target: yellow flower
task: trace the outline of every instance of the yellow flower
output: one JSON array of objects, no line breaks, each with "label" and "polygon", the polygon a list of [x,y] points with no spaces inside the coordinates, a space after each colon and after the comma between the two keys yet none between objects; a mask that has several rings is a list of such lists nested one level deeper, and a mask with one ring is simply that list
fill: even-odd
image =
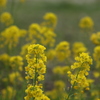
[{"label": "yellow flower", "polygon": [[92,29],[94,25],[93,21],[90,17],[86,16],[87,17],[83,17],[80,21],[79,26],[82,28]]},{"label": "yellow flower", "polygon": [[100,73],[98,72],[93,72],[94,77],[96,78],[100,77]]},{"label": "yellow flower", "polygon": [[28,32],[24,29],[20,29],[20,33],[19,33],[21,37],[25,37],[27,33]]},{"label": "yellow flower", "polygon": [[94,49],[94,51],[93,55],[94,59],[96,62],[96,68],[100,68],[100,46],[96,46]]},{"label": "yellow flower", "polygon": [[70,81],[74,89],[83,90],[85,88],[87,90],[89,90],[89,85],[90,83],[88,79],[87,78],[88,73],[89,75],[88,71],[90,70],[90,65],[92,64],[92,60],[90,56],[89,57],[88,53],[79,53],[81,54],[77,57],[75,57],[76,62],[72,65],[71,66],[72,72],[68,71],[70,72],[67,72],[68,76],[70,79]]},{"label": "yellow flower", "polygon": [[5,7],[6,6],[7,0],[0,0],[0,7]]},{"label": "yellow flower", "polygon": [[50,46],[50,47],[54,46],[55,40],[54,38],[56,37],[56,34],[51,30],[45,27],[42,27],[41,30],[41,35],[42,35],[40,39],[40,43],[46,46]]},{"label": "yellow flower", "polygon": [[23,70],[22,65],[23,67],[23,58],[20,56],[13,56],[11,57],[10,58],[10,65],[12,68],[12,69],[16,70],[17,69],[21,71]]},{"label": "yellow flower", "polygon": [[12,47],[16,47],[17,43],[18,44],[20,36],[21,38],[20,30],[17,26],[13,25],[14,26],[11,26],[7,28],[1,33],[1,37],[5,38],[4,39],[3,43],[4,42],[3,44],[5,45],[8,45],[8,48],[11,49]]},{"label": "yellow flower", "polygon": [[20,73],[18,72],[14,72],[9,74],[9,79],[11,83],[16,84],[18,82],[22,82],[23,80],[23,79]]},{"label": "yellow flower", "polygon": [[56,54],[55,50],[53,49],[49,49],[46,53],[47,59],[49,60],[53,60]]},{"label": "yellow flower", "polygon": [[38,81],[44,80],[44,75],[43,75],[46,71],[46,66],[44,64],[46,61],[46,56],[44,54],[44,50],[47,49],[43,46],[38,44],[32,44],[34,45],[30,45],[28,48],[28,55],[27,53],[26,57],[28,64],[29,65],[25,67],[25,69],[27,74],[26,78],[27,80],[32,79],[36,78],[35,77],[35,74],[38,73],[37,77],[37,81]]},{"label": "yellow flower", "polygon": [[27,47],[28,49],[29,44],[26,44],[22,46],[20,54],[22,54],[20,55],[24,57],[22,58],[25,58],[25,56],[28,52]]},{"label": "yellow flower", "polygon": [[66,74],[66,71],[67,73],[70,69],[69,66],[58,66],[53,68],[53,72],[54,74],[58,74],[62,75]]},{"label": "yellow flower", "polygon": [[15,96],[16,92],[17,91],[12,88],[14,87],[8,86],[7,87],[7,88],[2,90],[1,93],[2,91],[2,97],[6,99],[11,99]]},{"label": "yellow flower", "polygon": [[47,25],[53,25],[51,26],[55,27],[57,22],[57,18],[55,14],[53,13],[46,13],[43,17],[47,22],[44,23]]},{"label": "yellow flower", "polygon": [[78,56],[80,53],[88,51],[87,50],[87,49],[83,43],[81,42],[75,42],[73,45],[72,52],[73,50],[74,56]]},{"label": "yellow flower", "polygon": [[5,65],[9,65],[9,60],[10,58],[8,54],[4,53],[5,54],[0,55],[0,61],[4,63]]},{"label": "yellow flower", "polygon": [[94,44],[99,45],[100,45],[100,32],[96,32],[98,33],[93,33],[90,38],[90,39]]},{"label": "yellow flower", "polygon": [[61,42],[57,45],[55,49],[56,51],[56,55],[59,61],[63,61],[70,56],[69,43],[67,41],[63,41]]},{"label": "yellow flower", "polygon": [[33,80],[32,86],[30,83],[25,91],[27,94],[28,95],[23,98],[26,100],[30,100],[30,98],[34,98],[34,100],[50,100],[48,97],[43,94],[42,85],[41,86],[40,81],[44,80],[44,75],[46,72],[46,67],[44,63],[46,62],[46,57],[44,53],[44,50],[47,49],[43,46],[38,44],[32,44],[34,45],[30,45],[28,48],[28,54],[26,55],[26,59],[28,63],[28,64],[25,68],[26,73],[26,77],[25,77],[28,83],[32,81],[30,80]]},{"label": "yellow flower", "polygon": [[29,30],[27,31],[29,31],[29,35],[27,39],[27,40],[31,40],[36,39],[34,40],[35,42],[37,38],[38,38],[42,37],[40,36],[40,32],[41,28],[39,24],[35,23],[33,23],[29,26]]},{"label": "yellow flower", "polygon": [[0,17],[1,22],[8,26],[9,24],[10,26],[13,22],[13,19],[10,13],[6,12],[5,12],[1,14],[1,19]]},{"label": "yellow flower", "polygon": [[54,83],[55,88],[59,91],[63,91],[66,85],[65,84],[63,81],[60,80],[55,82]]}]

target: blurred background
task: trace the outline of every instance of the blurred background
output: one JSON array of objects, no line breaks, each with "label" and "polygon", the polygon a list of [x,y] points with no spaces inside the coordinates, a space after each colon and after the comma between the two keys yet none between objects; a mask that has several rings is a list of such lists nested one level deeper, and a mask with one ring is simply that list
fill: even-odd
[{"label": "blurred background", "polygon": [[[28,26],[32,23],[41,23],[43,20],[42,15],[43,17],[45,13],[50,12],[55,13],[58,19],[56,30],[55,30],[58,37],[57,36],[58,41],[62,40],[66,40],[70,42],[75,42],[73,41],[78,40],[80,41],[80,34],[79,23],[80,19],[86,16],[88,16],[92,18],[95,24],[94,27],[94,33],[96,29],[96,31],[99,31],[100,21],[100,0],[26,0],[26,2],[22,4],[19,4],[18,0],[16,0],[16,4],[13,6],[13,12],[15,23],[18,27],[28,29]],[[8,6],[8,10],[10,10],[12,9],[11,7],[10,0],[9,1]]]}]

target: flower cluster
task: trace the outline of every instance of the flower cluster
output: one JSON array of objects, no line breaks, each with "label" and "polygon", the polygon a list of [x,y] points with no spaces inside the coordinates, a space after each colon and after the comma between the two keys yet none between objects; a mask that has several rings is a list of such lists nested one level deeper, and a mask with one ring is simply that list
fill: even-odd
[{"label": "flower cluster", "polygon": [[0,7],[5,7],[6,6],[7,0],[0,0]]},{"label": "flower cluster", "polygon": [[55,58],[56,54],[55,50],[53,49],[49,49],[46,53],[47,59],[49,60],[53,60]]},{"label": "flower cluster", "polygon": [[8,54],[4,53],[5,54],[0,55],[0,62],[2,62],[6,67],[9,63],[10,56]]},{"label": "flower cluster", "polygon": [[27,93],[27,96],[25,96],[25,100],[29,100],[30,98],[34,98],[34,100],[40,99],[38,100],[45,100],[43,99],[48,100],[50,99],[44,95],[42,90],[42,86],[40,85],[43,85],[39,83],[43,80],[44,80],[44,75],[46,72],[46,67],[44,63],[46,62],[46,56],[44,54],[44,50],[47,49],[43,46],[38,44],[32,44],[34,45],[30,45],[28,48],[28,55],[27,53],[26,57],[28,64],[29,65],[25,67],[26,75],[26,77],[25,77],[28,83],[30,83],[31,80],[33,80],[33,85],[31,84],[29,84],[25,92]]},{"label": "flower cluster", "polygon": [[70,56],[69,43],[67,41],[63,41],[61,42],[57,45],[55,49],[56,51],[56,55],[59,61],[62,61],[66,59]]},{"label": "flower cluster", "polygon": [[66,72],[70,71],[70,67],[68,66],[58,66],[54,68],[53,69],[53,73],[56,74],[65,75],[66,73]]},{"label": "flower cluster", "polygon": [[15,72],[10,73],[8,77],[9,77],[9,79],[10,83],[15,84],[17,83],[15,82],[22,82],[23,80],[22,76],[20,75],[22,74],[17,71]]},{"label": "flower cluster", "polygon": [[49,26],[52,25],[54,27],[55,27],[57,22],[57,18],[55,14],[51,13],[46,13],[43,18],[47,21],[43,23],[47,25]]},{"label": "flower cluster", "polygon": [[11,65],[12,69],[16,70],[14,69],[17,69],[21,71],[23,70],[22,65],[23,67],[23,58],[20,56],[14,56],[10,57],[10,67]]},{"label": "flower cluster", "polygon": [[13,87],[9,86],[7,86],[7,88],[2,90],[1,93],[2,91],[2,95],[4,99],[8,99],[9,100],[13,99],[16,93],[16,91]]},{"label": "flower cluster", "polygon": [[75,42],[73,45],[72,49],[74,56],[78,56],[80,53],[88,51],[87,50],[87,49],[83,43],[81,42]]},{"label": "flower cluster", "polygon": [[53,39],[57,36],[56,35],[53,31],[46,27],[42,27],[41,32],[42,35],[40,43],[41,43],[46,46],[46,45],[50,45],[48,46],[53,47],[55,42],[55,39]]},{"label": "flower cluster", "polygon": [[8,45],[8,48],[11,49],[12,47],[16,47],[17,43],[18,44],[20,36],[21,37],[23,37],[22,33],[23,34],[24,33],[25,36],[25,32],[22,32],[22,30],[20,30],[17,26],[13,25],[14,26],[11,26],[5,29],[1,34],[0,42],[1,41],[3,41],[3,45]]},{"label": "flower cluster", "polygon": [[3,67],[1,67],[1,70],[4,66],[5,67],[5,71],[6,73],[4,76],[3,73],[1,73],[2,77],[1,76],[0,78],[2,78],[2,82],[4,83],[9,82],[9,83],[15,85],[13,84],[19,83],[19,85],[22,81],[23,83],[23,78],[21,73],[18,71],[22,71],[23,69],[23,60],[21,56],[10,56],[6,54],[2,54],[0,57],[0,63],[1,63]]},{"label": "flower cluster", "polygon": [[7,26],[12,24],[13,23],[13,19],[10,13],[6,12],[5,12],[1,14],[1,19],[0,17],[1,22],[5,24]]},{"label": "flower cluster", "polygon": [[71,85],[72,85],[72,89],[75,89],[80,91],[81,93],[84,89],[89,90],[89,83],[87,79],[88,73],[89,75],[88,71],[90,71],[90,65],[92,64],[92,60],[90,56],[89,57],[88,53],[82,53],[77,57],[75,57],[76,62],[72,65],[71,66],[72,71],[68,71],[67,73],[70,79]]},{"label": "flower cluster", "polygon": [[54,31],[49,28],[48,27],[39,25],[39,24],[34,23],[30,25],[29,28],[29,32],[28,30],[29,34],[28,39],[26,40],[31,40],[33,44],[34,43],[38,43],[37,42],[42,44],[43,45],[47,46],[48,44],[50,47],[54,45],[55,41],[55,39],[54,39],[56,36],[57,35],[53,32]]},{"label": "flower cluster", "polygon": [[100,32],[98,32],[93,34],[92,34],[90,38],[93,43],[97,45],[100,45]]},{"label": "flower cluster", "polygon": [[25,55],[27,54],[28,50],[27,49],[29,45],[30,44],[26,44],[22,46],[20,54],[24,59],[26,58]]},{"label": "flower cluster", "polygon": [[99,78],[100,76],[100,46],[96,46],[94,49],[93,56],[94,60],[96,63],[95,64],[95,68],[96,68],[94,72],[93,73],[93,74],[95,78]]},{"label": "flower cluster", "polygon": [[89,17],[88,16],[83,18],[80,20],[79,26],[84,29],[86,28],[87,29],[92,29],[94,25],[93,20]]}]

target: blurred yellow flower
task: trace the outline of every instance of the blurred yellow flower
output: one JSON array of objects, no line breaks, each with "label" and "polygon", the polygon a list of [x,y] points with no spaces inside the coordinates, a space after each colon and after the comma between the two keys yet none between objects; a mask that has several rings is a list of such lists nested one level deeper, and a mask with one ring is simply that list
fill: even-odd
[{"label": "blurred yellow flower", "polygon": [[13,19],[10,13],[6,12],[5,12],[1,14],[1,19],[0,17],[1,22],[8,26],[9,25],[13,24]]},{"label": "blurred yellow flower", "polygon": [[20,30],[17,26],[13,25],[9,27],[4,30],[1,34],[1,35],[4,39],[3,43],[4,41],[4,45],[8,45],[8,48],[11,49],[13,48],[11,47],[16,47],[17,43],[18,44],[20,36],[21,38]]},{"label": "blurred yellow flower", "polygon": [[70,72],[70,67],[68,66],[58,66],[53,68],[53,73],[56,74],[65,75],[69,70]]},{"label": "blurred yellow flower", "polygon": [[93,72],[94,77],[97,78],[100,76],[100,73],[95,71],[96,72]]},{"label": "blurred yellow flower", "polygon": [[11,86],[7,86],[7,88],[2,90],[1,93],[2,93],[2,97],[5,99],[11,100],[15,95],[16,94],[16,90],[12,87]]},{"label": "blurred yellow flower", "polygon": [[93,54],[94,60],[96,63],[96,68],[100,68],[100,46],[96,46],[94,49],[94,53]]},{"label": "blurred yellow flower", "polygon": [[56,53],[54,49],[49,49],[46,53],[47,59],[49,60],[53,60],[55,57]]},{"label": "blurred yellow flower", "polygon": [[72,50],[74,54],[74,56],[78,56],[80,53],[88,51],[87,50],[87,49],[83,43],[81,42],[75,42],[73,45]]},{"label": "blurred yellow flower", "polygon": [[5,7],[6,6],[7,0],[0,0],[0,7]]},{"label": "blurred yellow flower", "polygon": [[82,18],[79,23],[80,28],[83,28],[92,29],[94,25],[93,21],[90,17],[86,16],[87,17]]},{"label": "blurred yellow flower", "polygon": [[57,22],[57,18],[55,14],[53,13],[46,13],[43,17],[46,21],[47,22],[43,22],[47,25],[51,25],[51,26],[55,27]]},{"label": "blurred yellow flower", "polygon": [[15,69],[17,69],[21,71],[23,70],[22,66],[23,68],[23,58],[20,56],[13,56],[11,57],[10,58],[10,65],[12,68],[13,69],[17,70]]},{"label": "blurred yellow flower", "polygon": [[9,74],[9,81],[14,84],[16,84],[18,82],[22,82],[23,80],[23,79],[20,73],[18,72],[13,72]]},{"label": "blurred yellow flower", "polygon": [[24,3],[26,1],[24,0],[20,0],[21,3]]},{"label": "blurred yellow flower", "polygon": [[63,61],[70,56],[69,43],[67,41],[63,41],[61,42],[57,45],[55,49],[56,51],[56,57],[57,57],[59,61]]},{"label": "blurred yellow flower", "polygon": [[98,33],[93,33],[90,38],[90,39],[94,44],[99,45],[100,45],[100,32],[96,32]]},{"label": "blurred yellow flower", "polygon": [[8,54],[4,53],[5,54],[1,54],[0,57],[0,61],[4,63],[6,65],[10,64],[9,63],[9,60],[10,58]]}]

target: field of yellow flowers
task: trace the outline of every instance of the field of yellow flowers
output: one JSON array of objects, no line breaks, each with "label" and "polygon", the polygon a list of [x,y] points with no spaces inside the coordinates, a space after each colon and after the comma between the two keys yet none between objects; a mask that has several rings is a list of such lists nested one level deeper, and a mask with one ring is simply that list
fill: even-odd
[{"label": "field of yellow flowers", "polygon": [[100,100],[100,27],[100,13],[99,15],[100,9],[99,2],[95,4],[87,5],[84,6],[62,2],[57,4],[55,3],[40,2],[25,0],[0,0],[0,100]]}]

